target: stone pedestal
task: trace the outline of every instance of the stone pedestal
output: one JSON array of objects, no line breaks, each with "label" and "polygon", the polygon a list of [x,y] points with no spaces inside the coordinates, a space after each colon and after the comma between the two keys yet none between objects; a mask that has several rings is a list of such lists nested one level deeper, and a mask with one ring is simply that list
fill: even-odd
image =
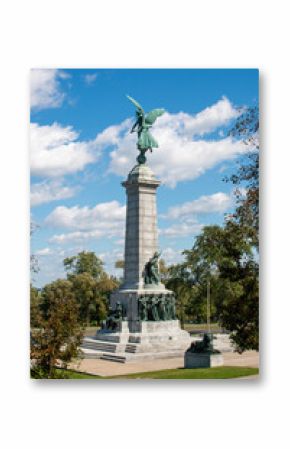
[{"label": "stone pedestal", "polygon": [[[121,184],[126,188],[127,198],[126,230],[125,247],[125,256],[124,283],[121,289],[129,290],[134,289],[138,290],[144,288],[143,272],[146,263],[158,249],[157,222],[156,190],[161,183],[155,177],[151,169],[144,164],[135,166],[129,174],[127,180]],[[158,288],[165,289],[161,283]]]},{"label": "stone pedestal", "polygon": [[115,332],[103,330],[97,333],[94,339],[85,339],[83,346],[83,352],[87,355],[93,356],[93,347],[96,351],[96,357],[103,351],[101,356],[113,360],[115,354],[119,361],[125,361],[143,358],[153,358],[183,356],[186,349],[190,346],[191,340],[189,334],[181,329],[177,319],[166,320],[163,315],[159,321],[142,321],[138,307],[140,297],[150,300],[149,298],[162,296],[165,302],[173,297],[173,292],[169,290],[160,282],[156,284],[144,284],[144,267],[158,249],[157,218],[156,191],[160,183],[155,177],[151,169],[145,163],[135,166],[130,172],[126,181],[121,184],[126,188],[127,200],[124,281],[120,288],[110,296],[110,305],[114,311],[118,302],[122,305],[125,321],[121,321]]},{"label": "stone pedestal", "polygon": [[193,353],[189,351],[185,353],[184,360],[184,367],[187,368],[207,368],[219,366],[223,366],[223,357],[221,353]]}]

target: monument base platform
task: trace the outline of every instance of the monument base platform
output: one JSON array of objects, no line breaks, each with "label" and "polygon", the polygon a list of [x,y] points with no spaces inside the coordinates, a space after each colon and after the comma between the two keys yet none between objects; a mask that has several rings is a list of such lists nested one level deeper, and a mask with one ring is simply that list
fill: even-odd
[{"label": "monument base platform", "polygon": [[184,356],[184,367],[187,368],[207,368],[219,366],[223,366],[223,357],[221,353],[198,353],[186,352]]},{"label": "monument base platform", "polygon": [[145,360],[178,357],[183,357],[191,342],[190,334],[180,328],[179,320],[171,320],[169,321],[162,321],[154,322],[147,321],[135,323],[133,327],[139,331],[135,332],[130,331],[130,323],[122,320],[119,331],[113,332],[102,330],[98,332],[95,337],[86,337],[83,341],[81,348],[81,355],[85,358],[97,358],[124,363]]}]

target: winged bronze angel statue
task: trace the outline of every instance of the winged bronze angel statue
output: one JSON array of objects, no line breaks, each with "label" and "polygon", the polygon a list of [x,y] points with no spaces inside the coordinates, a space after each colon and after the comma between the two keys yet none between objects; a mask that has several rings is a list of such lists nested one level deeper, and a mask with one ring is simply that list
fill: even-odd
[{"label": "winged bronze angel statue", "polygon": [[131,97],[127,95],[127,98],[135,105],[136,109],[136,121],[131,129],[131,133],[137,132],[138,136],[137,147],[140,152],[139,156],[137,158],[137,162],[140,164],[145,164],[146,160],[145,154],[148,149],[152,152],[152,149],[158,147],[158,143],[151,134],[149,130],[152,126],[158,117],[162,115],[166,111],[163,109],[154,109],[146,114],[140,104],[135,100]]}]

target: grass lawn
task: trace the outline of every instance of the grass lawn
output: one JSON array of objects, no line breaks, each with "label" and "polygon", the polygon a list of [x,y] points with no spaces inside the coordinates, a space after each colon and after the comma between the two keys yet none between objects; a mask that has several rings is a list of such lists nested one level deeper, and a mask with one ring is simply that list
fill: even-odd
[{"label": "grass lawn", "polygon": [[81,373],[69,370],[66,373],[69,379],[226,379],[235,378],[253,375],[257,375],[260,371],[256,368],[242,367],[230,367],[224,366],[224,367],[189,369],[173,369],[158,371],[147,372],[105,377],[98,376]]},{"label": "grass lawn", "polygon": [[114,379],[118,378],[129,379],[224,379],[235,378],[245,376],[254,375],[258,374],[259,370],[255,368],[241,367],[230,367],[222,366],[224,367],[205,368],[183,369],[174,369],[150,372],[139,373],[129,374],[120,376],[116,376],[110,377]]},{"label": "grass lawn", "polygon": [[[207,325],[206,323],[200,324],[185,323],[184,326],[184,330],[188,331],[189,332],[202,332],[207,331]],[[215,323],[212,323],[210,327],[211,331],[214,332],[221,332],[221,328],[219,324]]]},{"label": "grass lawn", "polygon": [[68,376],[63,380],[70,379],[97,379],[101,378],[100,376],[83,373],[72,370],[67,370],[57,369],[57,371],[61,374],[65,374],[63,375]]}]

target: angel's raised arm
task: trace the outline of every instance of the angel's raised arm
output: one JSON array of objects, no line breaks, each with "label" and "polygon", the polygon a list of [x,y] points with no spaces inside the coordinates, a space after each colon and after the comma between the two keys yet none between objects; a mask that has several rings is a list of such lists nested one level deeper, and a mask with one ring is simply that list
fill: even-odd
[{"label": "angel's raised arm", "polygon": [[127,96],[127,97],[134,105],[141,114],[142,112],[142,115],[144,115],[144,111],[142,107],[138,102],[128,95]]}]

